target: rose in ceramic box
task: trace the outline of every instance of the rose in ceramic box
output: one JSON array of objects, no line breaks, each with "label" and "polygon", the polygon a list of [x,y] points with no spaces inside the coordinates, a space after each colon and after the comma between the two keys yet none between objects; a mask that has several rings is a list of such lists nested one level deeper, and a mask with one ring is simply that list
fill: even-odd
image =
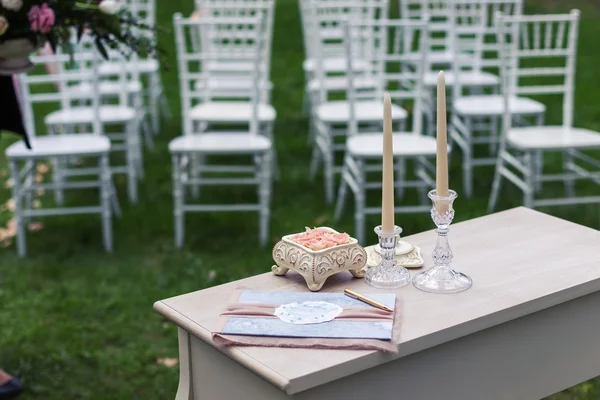
[{"label": "rose in ceramic box", "polygon": [[320,290],[328,277],[342,271],[349,271],[354,277],[363,278],[365,273],[363,269],[367,260],[366,252],[356,239],[345,233],[340,233],[329,227],[319,227],[312,229],[308,228],[303,232],[284,236],[273,248],[273,259],[276,264],[272,268],[273,273],[277,275],[285,275],[290,269],[302,275],[311,291],[316,291]]}]

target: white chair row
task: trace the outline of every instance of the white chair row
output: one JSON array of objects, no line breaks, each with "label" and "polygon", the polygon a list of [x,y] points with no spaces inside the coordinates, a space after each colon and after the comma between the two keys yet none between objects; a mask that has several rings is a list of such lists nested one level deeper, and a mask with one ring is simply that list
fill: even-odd
[{"label": "white chair row", "polygon": [[[428,212],[431,207],[427,197],[427,191],[435,185],[432,175],[434,168],[431,158],[435,156],[437,147],[435,137],[425,135],[423,127],[423,106],[425,102],[424,78],[428,52],[422,50],[428,45],[429,36],[427,19],[419,21],[404,19],[402,20],[385,20],[360,23],[352,22],[347,23],[346,46],[346,57],[352,61],[357,54],[369,54],[374,71],[378,71],[377,77],[387,89],[393,99],[410,108],[412,117],[407,120],[405,125],[407,129],[396,130],[393,136],[395,165],[396,166],[395,185],[401,196],[406,188],[416,188],[418,192],[418,204],[395,206],[395,213]],[[351,112],[342,176],[335,213],[336,220],[341,217],[349,188],[354,195],[355,237],[364,244],[365,236],[365,215],[382,213],[380,205],[367,206],[367,189],[381,189],[381,179],[369,180],[370,171],[381,169],[381,161],[383,153],[383,137],[381,133],[359,133],[357,113]],[[364,101],[356,92],[353,83],[360,78],[353,73],[353,68],[348,68],[350,85],[349,100],[350,110],[360,110]],[[379,113],[382,114],[382,105],[383,92],[376,93],[371,102],[379,101]],[[407,173],[408,161],[413,165],[414,174]],[[368,48],[380,50],[368,52]],[[395,38],[393,43],[389,43],[390,38]]]},{"label": "white chair row", "polygon": [[[109,162],[111,143],[109,138],[103,134],[102,107],[98,87],[98,62],[96,52],[74,54],[73,59],[78,66],[87,64],[87,68],[62,68],[59,74],[24,74],[19,77],[22,109],[26,129],[29,136],[32,149],[27,149],[23,141],[16,142],[6,149],[6,156],[10,167],[13,184],[12,190],[15,207],[15,218],[17,229],[17,249],[20,256],[26,255],[26,226],[32,218],[56,215],[81,214],[100,214],[102,220],[103,240],[106,251],[112,251],[112,228],[111,219],[114,214],[121,214],[112,180],[112,172]],[[62,192],[65,190],[99,188],[99,205],[62,207]],[[75,108],[66,90],[52,90],[54,83],[61,88],[80,84],[84,81],[92,87],[86,100],[88,104]],[[40,102],[47,106],[52,103],[60,105],[58,110],[46,116],[45,121],[48,134],[39,136],[35,116],[40,112],[35,110]],[[50,159],[54,162],[53,183],[37,182],[34,178],[37,162]],[[34,199],[40,189],[49,189],[55,191],[57,204],[56,208],[34,209]],[[71,64],[71,56],[64,54],[35,58],[36,63],[50,62],[66,66]],[[97,167],[85,166],[81,168],[67,167],[74,157],[85,159],[97,159]],[[88,176],[88,180],[69,181],[68,175]],[[55,125],[60,124],[60,134]]]},{"label": "white chair row", "polygon": [[[272,17],[274,4],[272,0],[226,0],[221,2],[211,1],[202,3],[203,16],[199,19],[185,18],[179,14],[174,15],[174,21],[182,112],[183,135],[172,140],[169,145],[173,163],[173,188],[175,231],[175,245],[181,248],[184,243],[184,216],[189,212],[256,211],[259,215],[259,243],[265,246],[269,237],[271,190],[275,164],[272,128],[277,113],[270,103],[269,82],[270,45],[272,37]],[[200,186],[242,186],[247,185],[256,186],[258,202],[251,204],[193,204],[188,202],[189,194],[198,197]],[[215,164],[210,158],[227,155],[227,164]],[[248,157],[251,161],[250,165],[243,163]],[[233,164],[236,159],[242,163]]]},{"label": "white chair row", "polygon": [[[594,202],[600,200],[598,196],[575,197],[573,181],[581,179],[590,179],[599,184],[599,161],[580,150],[598,147],[599,136],[593,131],[572,128],[575,50],[577,34],[577,12],[568,16],[560,15],[522,16],[520,1],[497,1],[453,0],[445,11],[449,14],[448,23],[452,26],[448,41],[455,57],[450,59],[451,119],[449,130],[451,145],[462,150],[464,190],[468,196],[472,191],[472,167],[492,163],[497,165],[490,202],[490,210],[495,206],[501,181],[505,177],[524,191],[524,204],[529,207]],[[344,71],[348,86],[348,100],[336,102],[338,122],[348,128],[340,130],[342,136],[347,138],[344,148],[345,155],[335,214],[336,219],[341,217],[349,188],[355,196],[355,233],[360,242],[364,236],[364,220],[366,215],[380,212],[380,208],[367,206],[367,189],[380,187],[380,181],[368,182],[369,172],[380,169],[382,137],[380,133],[366,133],[361,127],[360,113],[367,109],[371,101],[381,117],[382,90],[389,89],[393,96],[397,87],[409,100],[413,118],[401,120],[412,128],[409,135],[396,134],[395,139],[397,190],[401,196],[406,188],[418,187],[420,204],[398,206],[395,212],[427,212],[430,208],[424,194],[433,184],[430,174],[432,167],[426,157],[436,154],[432,138],[423,135],[422,113],[431,111],[427,77],[432,64],[428,58],[432,53],[430,30],[423,27],[429,16],[425,14],[415,24],[429,40],[416,39],[414,29],[407,29],[408,19],[363,18],[377,14],[363,11],[367,7],[378,7],[372,3],[355,2],[354,11],[347,3],[332,13],[320,12],[340,5],[335,1],[313,5],[315,25],[349,26],[348,34],[337,42],[346,45],[346,53],[338,57],[348,60]],[[315,148],[321,153],[325,163],[326,200],[330,201],[333,184],[333,130],[323,123],[323,114],[315,113],[316,129]],[[564,95],[564,121],[561,127],[542,128],[546,106],[536,98],[547,93]],[[568,198],[536,199],[544,181],[564,180]],[[543,173],[543,153],[551,150],[562,152],[565,172],[549,175]],[[489,79],[490,92],[475,88],[484,68],[499,69],[500,77],[484,72]],[[474,146],[480,143],[487,145],[491,153],[483,159],[475,159]],[[406,162],[413,158],[415,181],[406,181]],[[537,66],[528,68],[514,64],[523,61],[539,60]],[[369,90],[360,85],[370,79],[381,84]],[[551,58],[563,57],[559,64],[545,68]],[[313,107],[317,110],[333,103],[326,101]],[[506,19],[497,18],[489,18],[492,11]],[[500,94],[494,83],[504,83]],[[405,105],[407,99],[396,98],[398,104]],[[408,43],[419,43],[415,49],[407,48]],[[351,15],[363,15],[360,23]],[[484,136],[474,136],[476,130],[483,131]],[[380,33],[386,29],[392,31],[387,36]],[[521,83],[533,77],[535,83]],[[483,53],[494,53],[493,57],[484,57]],[[385,37],[394,39],[391,47]],[[500,26],[510,22],[510,29]],[[392,62],[405,65],[391,67]],[[552,83],[563,78],[563,84]],[[501,151],[496,155],[498,142]],[[490,39],[492,28],[495,37]],[[363,68],[370,63],[373,68]]]},{"label": "white chair row", "polygon": [[[495,208],[503,178],[515,184],[523,193],[523,204],[530,208],[600,202],[600,195],[576,195],[574,183],[579,180],[585,180],[600,185],[600,162],[597,158],[597,151],[600,147],[600,132],[574,126],[574,82],[580,11],[574,9],[570,14],[558,15],[512,16],[499,14],[495,16],[500,27],[498,34],[502,52],[503,100],[503,133],[488,208],[490,212]],[[511,103],[516,97],[532,95],[562,96],[562,120],[560,125],[544,126],[521,126],[511,109]],[[541,191],[543,182],[563,182],[566,195],[549,197],[542,195]],[[562,156],[562,169],[553,164],[552,171],[544,171],[544,154],[553,153]]]}]

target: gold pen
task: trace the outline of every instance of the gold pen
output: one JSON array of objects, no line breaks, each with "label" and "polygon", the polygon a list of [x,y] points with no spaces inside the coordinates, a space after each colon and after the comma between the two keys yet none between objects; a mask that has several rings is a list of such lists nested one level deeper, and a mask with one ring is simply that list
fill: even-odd
[{"label": "gold pen", "polygon": [[381,303],[362,295],[355,292],[349,289],[344,289],[344,293],[350,297],[351,297],[385,311],[391,312],[395,311],[393,309]]}]

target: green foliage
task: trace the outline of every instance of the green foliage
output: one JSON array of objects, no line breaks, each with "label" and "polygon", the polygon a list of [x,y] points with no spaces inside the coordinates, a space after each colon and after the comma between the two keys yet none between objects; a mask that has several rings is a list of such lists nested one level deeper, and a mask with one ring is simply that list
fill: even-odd
[{"label": "green foliage", "polygon": [[[0,43],[11,39],[27,37],[35,44],[47,40],[55,50],[57,45],[68,42],[71,34],[71,30],[75,28],[79,40],[84,31],[89,32],[101,54],[108,58],[106,47],[127,52],[134,52],[143,57],[156,55],[158,49],[155,44],[154,35],[155,28],[147,25],[140,21],[127,10],[122,8],[112,13],[103,12],[98,3],[88,0],[23,0],[23,6],[18,10],[5,9],[0,2],[0,15],[8,20],[9,28],[0,38]],[[46,5],[54,12],[55,21],[51,31],[47,33],[31,32],[29,11],[36,6],[41,6]]]}]

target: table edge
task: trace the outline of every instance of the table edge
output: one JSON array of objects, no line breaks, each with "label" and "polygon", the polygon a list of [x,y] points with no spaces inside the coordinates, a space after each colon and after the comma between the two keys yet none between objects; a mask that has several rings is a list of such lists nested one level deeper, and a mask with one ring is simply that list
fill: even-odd
[{"label": "table edge", "polygon": [[[488,314],[485,319],[470,320],[443,330],[402,343],[397,354],[386,355],[378,351],[370,351],[366,354],[351,361],[355,364],[359,359],[363,365],[354,367],[350,372],[347,367],[341,376],[331,376],[326,379],[319,379],[320,383],[316,383],[315,375],[323,375],[324,370],[290,380],[286,393],[290,395],[296,394],[344,377],[360,372],[375,366],[382,365],[387,362],[396,360],[407,356],[490,328],[536,313],[596,292],[600,291],[600,278],[563,290],[562,295],[556,296],[556,292],[510,308],[499,311],[493,314]],[[382,354],[388,359],[383,363],[380,362]],[[547,298],[554,295],[554,299],[549,303]]]},{"label": "table edge", "polygon": [[154,303],[153,308],[156,312],[186,331],[237,362],[259,376],[277,387],[284,392],[288,393],[290,382],[287,378],[268,367],[263,364],[243,351],[243,347],[233,346],[225,348],[221,348],[217,347],[212,339],[212,332],[211,332],[171,307],[162,300]]}]

